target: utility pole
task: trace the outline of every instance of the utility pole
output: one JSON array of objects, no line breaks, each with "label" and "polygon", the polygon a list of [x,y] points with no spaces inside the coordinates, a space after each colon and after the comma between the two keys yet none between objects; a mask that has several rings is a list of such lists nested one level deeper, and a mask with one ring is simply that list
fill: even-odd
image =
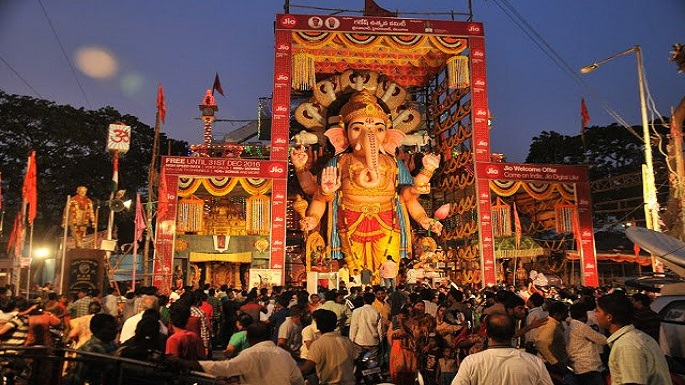
[{"label": "utility pole", "polygon": [[160,110],[157,109],[151,160],[149,167],[148,180],[148,197],[146,207],[146,233],[143,254],[143,266],[144,286],[150,286],[150,260],[149,255],[150,249],[150,245],[152,238],[152,231],[153,203],[155,200],[154,191],[155,179],[157,179],[156,162],[159,144],[159,136],[161,128],[161,121]]},{"label": "utility pole", "polygon": [[676,165],[676,189],[679,200],[679,217],[681,229],[681,233],[678,235],[681,240],[685,238],[685,162],[683,158],[683,135],[682,124],[685,119],[685,96],[681,101],[678,106],[673,112],[671,117],[670,128],[671,139],[673,143],[673,148]]}]

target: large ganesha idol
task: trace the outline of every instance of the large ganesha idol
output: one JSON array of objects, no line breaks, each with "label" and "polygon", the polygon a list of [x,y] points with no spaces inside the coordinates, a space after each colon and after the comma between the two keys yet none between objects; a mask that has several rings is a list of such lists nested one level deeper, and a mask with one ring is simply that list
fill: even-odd
[{"label": "large ganesha idol", "polygon": [[[411,248],[410,217],[425,229],[440,234],[443,225],[428,216],[418,200],[419,194],[428,192],[429,181],[440,161],[439,155],[427,154],[423,156],[423,169],[413,178],[403,162],[394,156],[406,133],[393,127],[393,124],[406,127],[408,109],[412,113],[411,118],[419,121],[411,125],[414,129],[420,124],[420,114],[414,108],[382,100],[397,84],[387,81],[374,87],[352,84],[338,93],[333,91],[342,82],[338,79],[321,82],[316,86],[321,90],[329,90],[329,103],[322,106],[315,98],[306,106],[299,106],[296,115],[301,123],[313,116],[306,113],[307,109],[318,109],[324,117],[329,105],[331,114],[326,119],[334,124],[323,133],[335,148],[335,156],[329,161],[318,179],[307,170],[308,154],[301,148],[293,148],[291,159],[303,190],[312,196],[312,200],[301,223],[303,231],[315,230],[328,206],[328,250],[332,259],[345,259],[350,271],[367,266],[377,276],[378,268],[388,255],[406,257]],[[391,112],[384,108],[393,104],[398,115],[393,123]],[[314,131],[326,125],[311,124],[308,128]],[[333,100],[344,103],[336,112]]]}]

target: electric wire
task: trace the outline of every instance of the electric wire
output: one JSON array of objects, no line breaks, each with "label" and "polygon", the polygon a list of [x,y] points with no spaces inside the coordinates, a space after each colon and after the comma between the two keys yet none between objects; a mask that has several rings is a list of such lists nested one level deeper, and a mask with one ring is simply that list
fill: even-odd
[{"label": "electric wire", "polygon": [[528,36],[533,43],[565,73],[576,83],[589,91],[590,96],[599,101],[602,108],[622,126],[642,142],[643,140],[642,136],[637,133],[627,121],[618,114],[603,98],[599,97],[593,89],[546,41],[507,0],[494,0],[495,4]]},{"label": "electric wire", "polygon": [[76,82],[81,93],[84,98],[87,105],[89,109],[92,109],[90,101],[78,77],[75,69],[69,58],[56,30],[49,16],[47,11],[42,2],[42,0],[38,0],[46,19],[61,50],[62,54],[68,65]]},{"label": "electric wire", "polygon": [[1,56],[0,57],[0,61],[1,61],[32,91],[38,98],[42,98],[42,96],[25,78],[9,63]]},{"label": "electric wire", "polygon": [[[320,11],[327,11],[333,14],[345,13],[362,14],[365,12],[362,10],[357,10],[337,8],[331,8],[312,6],[304,5],[290,4],[289,7],[292,8],[308,9]],[[430,16],[434,15],[451,16],[459,15],[462,16],[472,16],[468,13],[458,12],[449,11],[451,12],[403,12],[395,11],[397,14],[419,16]]]}]

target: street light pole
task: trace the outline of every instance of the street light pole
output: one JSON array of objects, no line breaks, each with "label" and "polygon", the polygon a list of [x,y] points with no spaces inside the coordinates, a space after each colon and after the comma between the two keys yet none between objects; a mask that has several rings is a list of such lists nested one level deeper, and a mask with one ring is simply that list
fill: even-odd
[{"label": "street light pole", "polygon": [[[640,108],[643,131],[644,151],[645,162],[642,166],[642,174],[643,194],[646,228],[656,231],[660,231],[657,194],[655,183],[652,152],[649,126],[647,112],[645,81],[642,53],[639,44],[628,49],[602,60],[581,68],[580,72],[585,74],[593,71],[603,64],[617,57],[625,55],[633,52],[636,54],[639,90],[640,102]],[[662,265],[652,256],[652,267],[654,272],[663,270]]]}]

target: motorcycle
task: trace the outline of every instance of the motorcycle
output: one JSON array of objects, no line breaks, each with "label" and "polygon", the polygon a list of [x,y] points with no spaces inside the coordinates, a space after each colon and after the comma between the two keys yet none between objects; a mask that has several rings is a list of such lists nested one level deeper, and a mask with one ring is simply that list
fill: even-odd
[{"label": "motorcycle", "polygon": [[377,356],[368,351],[363,351],[356,360],[355,370],[356,384],[373,385],[379,384],[384,382],[380,365],[380,363]]}]

